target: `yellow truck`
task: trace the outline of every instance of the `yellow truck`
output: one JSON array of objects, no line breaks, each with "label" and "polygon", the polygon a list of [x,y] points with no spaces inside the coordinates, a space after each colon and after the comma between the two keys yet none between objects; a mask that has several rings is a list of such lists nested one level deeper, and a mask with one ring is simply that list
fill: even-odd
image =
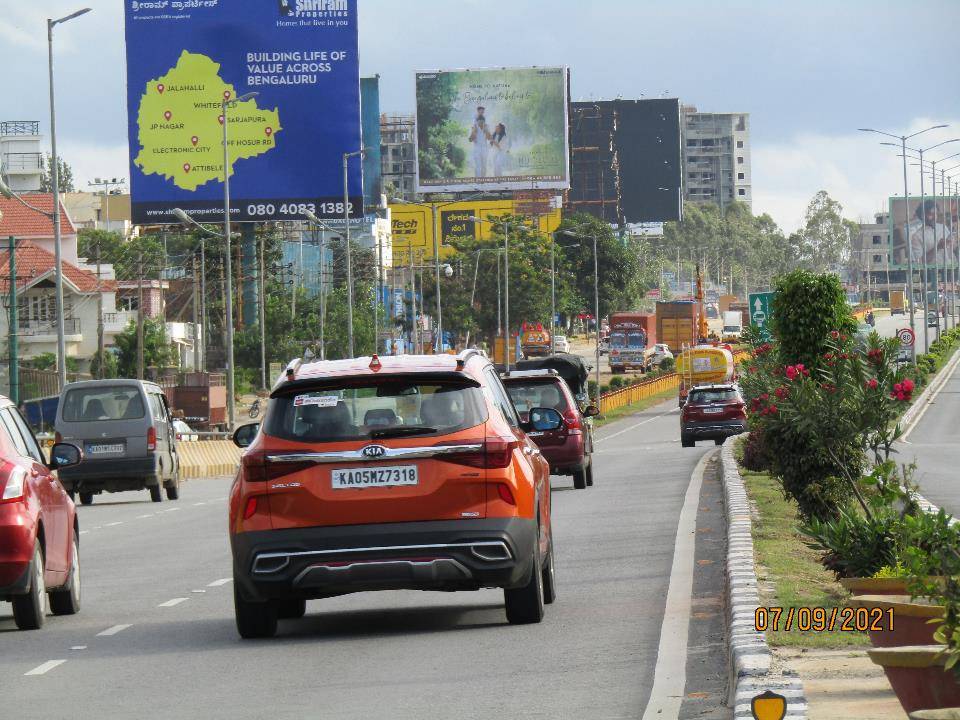
[{"label": "yellow truck", "polygon": [[901,290],[891,290],[889,294],[890,302],[890,311],[891,315],[900,314],[905,314],[906,310],[906,299],[905,292]]},{"label": "yellow truck", "polygon": [[680,376],[679,395],[679,406],[683,406],[691,388],[701,385],[719,384],[732,382],[735,377],[735,365],[732,352],[729,347],[721,345],[699,345],[692,347],[687,347],[676,357],[676,372]]}]

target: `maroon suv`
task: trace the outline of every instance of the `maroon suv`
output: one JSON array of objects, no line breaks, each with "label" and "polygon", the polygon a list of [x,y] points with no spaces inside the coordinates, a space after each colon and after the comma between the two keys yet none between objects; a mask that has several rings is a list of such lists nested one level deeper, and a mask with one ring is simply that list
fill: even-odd
[{"label": "maroon suv", "polygon": [[589,418],[600,413],[590,404],[582,412],[567,383],[555,369],[514,371],[502,376],[502,380],[518,412],[524,419],[531,408],[540,407],[556,409],[565,420],[558,430],[528,433],[538,446],[550,464],[552,475],[572,475],[575,488],[582,489],[593,485],[592,457],[593,449],[592,424]]},{"label": "maroon suv", "polygon": [[717,445],[721,445],[725,438],[745,432],[746,428],[745,402],[734,384],[716,384],[691,388],[681,412],[681,447],[693,447],[698,439],[713,439]]}]

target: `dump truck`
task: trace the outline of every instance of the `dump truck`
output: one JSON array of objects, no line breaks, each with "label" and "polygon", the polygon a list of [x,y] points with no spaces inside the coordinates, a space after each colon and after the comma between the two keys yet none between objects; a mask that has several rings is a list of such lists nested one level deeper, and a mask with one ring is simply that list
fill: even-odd
[{"label": "dump truck", "polygon": [[691,347],[686,347],[676,358],[676,372],[680,376],[679,395],[679,406],[683,406],[691,388],[701,385],[728,383],[735,379],[735,365],[733,355],[729,346],[721,345],[699,345]]},{"label": "dump truck", "polygon": [[890,302],[890,311],[891,315],[900,314],[905,314],[906,310],[906,296],[904,291],[900,290],[891,290],[889,294]]},{"label": "dump truck", "polygon": [[173,409],[182,413],[182,418],[191,428],[204,431],[225,430],[227,426],[226,419],[226,388],[225,375],[220,373],[192,372],[184,373],[175,387],[165,387],[164,389]]},{"label": "dump truck", "polygon": [[609,363],[611,372],[616,374],[631,370],[646,371],[646,349],[657,340],[656,316],[648,313],[630,312],[611,313],[610,319],[609,348]]},{"label": "dump truck", "polygon": [[656,330],[657,342],[666,344],[675,355],[681,352],[684,346],[688,346],[696,344],[698,309],[696,301],[666,301],[658,302],[656,308]]}]

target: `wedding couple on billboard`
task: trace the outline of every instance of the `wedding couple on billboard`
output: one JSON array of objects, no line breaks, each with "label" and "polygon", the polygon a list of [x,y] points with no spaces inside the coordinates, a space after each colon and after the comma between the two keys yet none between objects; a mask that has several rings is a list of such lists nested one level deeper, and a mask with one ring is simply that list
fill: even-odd
[{"label": "wedding couple on billboard", "polygon": [[[472,146],[472,155],[475,177],[502,177],[506,175],[509,168],[510,152],[510,141],[507,136],[507,131],[504,123],[497,123],[491,131],[485,116],[485,107],[478,106],[476,115],[469,134],[468,139]],[[492,175],[488,174],[488,167],[492,169]]]}]

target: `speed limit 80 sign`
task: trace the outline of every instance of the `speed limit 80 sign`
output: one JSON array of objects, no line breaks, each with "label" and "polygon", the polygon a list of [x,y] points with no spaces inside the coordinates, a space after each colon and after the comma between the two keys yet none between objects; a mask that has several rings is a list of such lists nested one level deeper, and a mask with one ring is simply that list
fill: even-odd
[{"label": "speed limit 80 sign", "polygon": [[911,328],[902,328],[897,331],[897,336],[902,346],[910,347],[914,345],[915,341],[915,334]]}]

